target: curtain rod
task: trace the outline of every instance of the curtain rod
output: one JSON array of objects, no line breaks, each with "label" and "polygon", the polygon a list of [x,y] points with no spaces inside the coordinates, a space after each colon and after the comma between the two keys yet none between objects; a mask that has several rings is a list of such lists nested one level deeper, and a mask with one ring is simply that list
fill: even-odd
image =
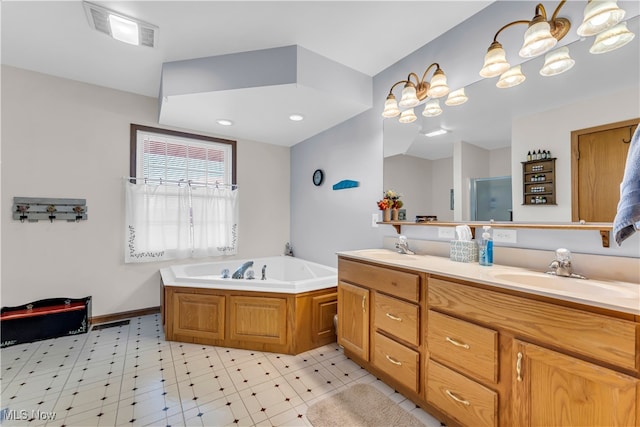
[{"label": "curtain rod", "polygon": [[189,180],[171,180],[159,178],[132,177],[125,177],[122,179],[132,181],[138,181],[143,180],[145,183],[150,182],[158,183],[160,185],[175,184],[179,186],[182,184],[200,186],[206,187],[225,188],[237,189],[239,185],[235,184],[211,183],[200,182]]}]

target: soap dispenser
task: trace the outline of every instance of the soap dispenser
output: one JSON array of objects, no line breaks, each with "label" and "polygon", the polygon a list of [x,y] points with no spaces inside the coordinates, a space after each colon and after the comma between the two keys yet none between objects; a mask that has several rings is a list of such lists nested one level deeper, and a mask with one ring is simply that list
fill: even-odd
[{"label": "soap dispenser", "polygon": [[479,264],[485,266],[489,266],[493,265],[493,244],[491,232],[491,226],[485,225],[483,228],[482,238],[479,243]]}]

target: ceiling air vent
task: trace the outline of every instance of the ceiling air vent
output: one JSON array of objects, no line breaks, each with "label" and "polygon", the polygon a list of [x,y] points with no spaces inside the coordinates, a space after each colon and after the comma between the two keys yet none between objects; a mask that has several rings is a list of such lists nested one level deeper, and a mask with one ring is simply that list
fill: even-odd
[{"label": "ceiling air vent", "polygon": [[[111,37],[128,43],[146,46],[154,48],[157,43],[158,31],[158,27],[136,19],[88,2],[83,2],[84,9],[90,26],[94,29]],[[112,26],[112,18],[119,18],[119,21],[127,21],[137,26],[137,42],[127,41],[118,37],[117,32]]]}]

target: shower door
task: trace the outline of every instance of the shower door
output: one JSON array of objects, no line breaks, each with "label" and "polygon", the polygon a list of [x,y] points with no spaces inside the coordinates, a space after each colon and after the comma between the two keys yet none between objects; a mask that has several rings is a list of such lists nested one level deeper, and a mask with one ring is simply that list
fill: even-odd
[{"label": "shower door", "polygon": [[512,221],[512,207],[511,176],[500,177],[471,179],[471,220],[478,221],[487,221],[492,219],[496,221]]}]

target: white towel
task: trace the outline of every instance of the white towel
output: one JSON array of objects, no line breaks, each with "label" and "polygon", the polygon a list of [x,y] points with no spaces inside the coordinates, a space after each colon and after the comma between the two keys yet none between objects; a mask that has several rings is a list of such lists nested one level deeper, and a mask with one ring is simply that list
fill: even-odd
[{"label": "white towel", "polygon": [[613,226],[614,237],[618,246],[640,228],[640,126],[638,126],[635,131],[630,143],[629,150],[627,156],[623,180],[620,186],[620,199],[618,204]]}]

